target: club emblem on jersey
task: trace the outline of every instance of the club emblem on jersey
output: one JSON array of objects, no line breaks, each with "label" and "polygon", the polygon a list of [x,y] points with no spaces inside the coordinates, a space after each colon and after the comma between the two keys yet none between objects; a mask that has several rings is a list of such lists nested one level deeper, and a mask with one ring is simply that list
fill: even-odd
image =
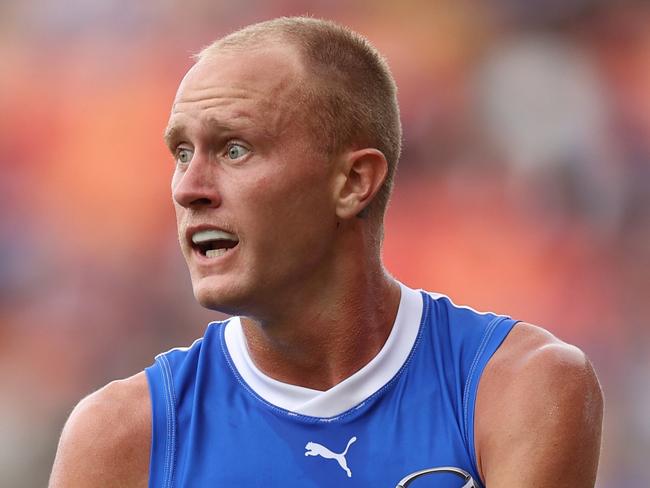
[{"label": "club emblem on jersey", "polygon": [[471,475],[466,471],[456,467],[447,466],[443,467],[438,467],[425,469],[411,473],[402,479],[395,488],[407,488],[411,482],[420,477],[426,475],[440,473],[451,473],[463,478],[463,484],[461,488],[477,488],[477,486]]},{"label": "club emblem on jersey", "polygon": [[346,455],[351,444],[352,444],[358,439],[354,435],[348,442],[344,451],[340,453],[335,453],[328,448],[318,443],[312,442],[308,442],[305,446],[306,451],[304,456],[320,456],[326,459],[332,459],[336,460],[341,468],[346,472],[348,477],[353,476],[347,464]]}]

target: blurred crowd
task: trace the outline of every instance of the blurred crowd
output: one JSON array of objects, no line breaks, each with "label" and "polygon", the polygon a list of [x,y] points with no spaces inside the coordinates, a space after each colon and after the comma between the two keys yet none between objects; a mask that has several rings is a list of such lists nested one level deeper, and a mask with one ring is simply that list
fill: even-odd
[{"label": "blurred crowd", "polygon": [[337,20],[366,35],[386,56],[397,80],[404,128],[404,150],[386,223],[385,261],[392,274],[407,284],[450,295],[457,302],[508,314],[541,325],[589,353],[607,396],[604,441],[598,488],[650,486],[650,297],[650,3],[639,0],[432,0],[336,2],[317,0],[240,1],[6,0],[0,4],[0,487],[45,487],[62,424],[77,400],[109,381],[136,373],[151,363],[156,353],[192,342],[218,314],[201,309],[193,300],[189,278],[177,246],[169,186],[173,164],[161,138],[177,83],[191,63],[190,55],[217,37],[249,23],[281,15],[309,14]]}]

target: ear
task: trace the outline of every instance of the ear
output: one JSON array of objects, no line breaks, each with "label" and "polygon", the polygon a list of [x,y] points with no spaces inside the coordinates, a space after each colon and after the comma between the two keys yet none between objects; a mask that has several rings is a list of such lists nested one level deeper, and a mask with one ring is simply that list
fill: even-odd
[{"label": "ear", "polygon": [[382,152],[373,148],[365,148],[344,154],[341,163],[341,171],[337,178],[336,210],[337,216],[342,219],[348,219],[359,215],[369,205],[384,182],[388,171],[388,164]]}]

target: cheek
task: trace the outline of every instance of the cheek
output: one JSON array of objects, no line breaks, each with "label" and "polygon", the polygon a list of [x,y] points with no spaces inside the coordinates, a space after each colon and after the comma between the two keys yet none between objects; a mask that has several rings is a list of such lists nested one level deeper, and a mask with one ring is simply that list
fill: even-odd
[{"label": "cheek", "polygon": [[173,206],[176,218],[177,228],[180,237],[181,227],[182,229],[182,224],[185,213],[185,209],[181,206],[174,202]]},{"label": "cheek", "polygon": [[326,182],[322,178],[318,180],[292,180],[288,178],[282,181],[260,181],[248,196],[247,201],[254,201],[257,208],[257,219],[265,221],[268,225],[281,227],[292,226],[294,232],[300,232],[302,226],[307,225],[314,221],[325,221],[335,215],[332,201],[327,190]]},{"label": "cheek", "polygon": [[249,213],[255,220],[256,240],[265,256],[275,255],[278,260],[275,265],[282,266],[281,262],[294,259],[301,261],[322,254],[320,249],[328,246],[336,226],[335,213],[323,189],[293,186],[288,188],[260,190],[259,197],[255,206],[257,210],[251,208]]},{"label": "cheek", "polygon": [[328,240],[328,233],[336,224],[335,206],[330,183],[331,176],[327,174],[323,161],[313,161],[314,165],[324,165],[319,167],[314,166],[311,171],[305,171],[304,160],[300,157],[289,157],[273,165],[269,164],[266,168],[276,167],[275,171],[247,173],[246,177],[223,187],[228,189],[226,208],[233,210],[241,227],[247,234],[251,245],[259,251],[272,252],[276,255],[302,252],[306,248],[318,245],[318,240]]}]

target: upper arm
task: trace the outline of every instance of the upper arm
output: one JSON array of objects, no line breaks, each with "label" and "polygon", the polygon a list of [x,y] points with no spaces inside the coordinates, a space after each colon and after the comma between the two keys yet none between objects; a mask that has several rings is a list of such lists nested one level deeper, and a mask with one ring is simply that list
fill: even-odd
[{"label": "upper arm", "polygon": [[50,488],[75,488],[105,486],[136,487],[146,487],[148,482],[148,474],[151,432],[151,409],[147,382],[144,372],[125,380],[115,381],[85,398],[75,407],[62,432],[49,484]]},{"label": "upper arm", "polygon": [[585,355],[576,347],[563,343],[544,330],[527,324],[518,324],[487,365],[480,383],[476,404],[475,439],[479,469],[488,488],[543,487],[594,488],[600,449],[603,405],[602,393],[595,372]]}]

